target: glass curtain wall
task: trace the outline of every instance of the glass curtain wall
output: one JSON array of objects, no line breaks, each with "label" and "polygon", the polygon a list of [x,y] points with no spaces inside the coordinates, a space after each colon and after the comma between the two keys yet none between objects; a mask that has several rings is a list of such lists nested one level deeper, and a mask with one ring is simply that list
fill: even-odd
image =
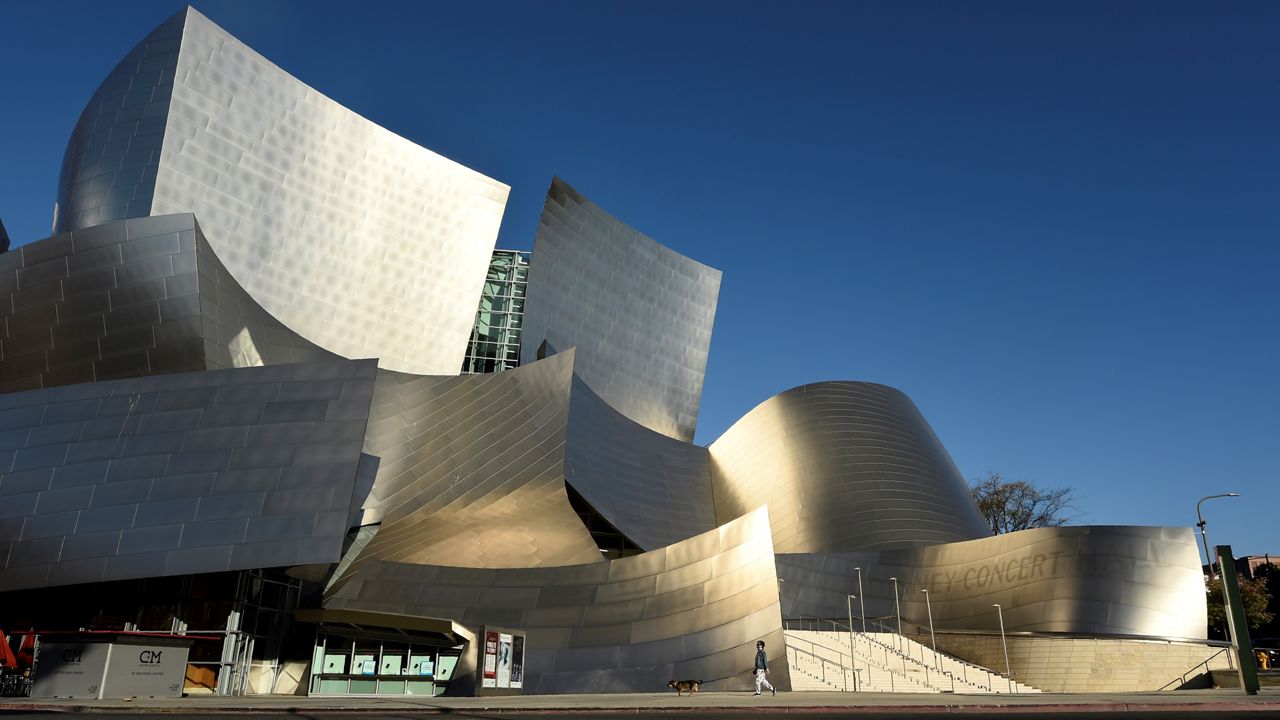
[{"label": "glass curtain wall", "polygon": [[528,252],[508,250],[495,250],[489,267],[472,334],[462,368],[462,374],[477,374],[498,372],[520,366],[520,337],[530,257]]}]

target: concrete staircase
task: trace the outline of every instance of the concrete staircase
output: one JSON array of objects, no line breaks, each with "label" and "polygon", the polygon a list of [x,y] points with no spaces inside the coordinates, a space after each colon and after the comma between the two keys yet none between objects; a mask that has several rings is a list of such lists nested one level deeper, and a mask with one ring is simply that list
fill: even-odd
[{"label": "concrete staircase", "polygon": [[999,674],[933,650],[922,644],[894,633],[853,633],[834,631],[786,630],[787,654],[794,691],[849,691],[903,693],[933,693],[952,692],[962,694],[1038,693],[1038,689],[1008,680]]}]

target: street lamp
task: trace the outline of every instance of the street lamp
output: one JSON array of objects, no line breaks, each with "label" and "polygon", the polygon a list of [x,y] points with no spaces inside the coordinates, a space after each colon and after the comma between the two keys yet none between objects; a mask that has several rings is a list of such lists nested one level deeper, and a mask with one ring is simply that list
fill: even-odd
[{"label": "street lamp", "polygon": [[925,595],[931,636],[932,646],[935,656],[935,669],[940,666],[936,645],[936,635],[934,629],[934,625],[931,610],[931,606],[929,590],[926,588],[921,590]]},{"label": "street lamp", "polygon": [[1197,502],[1196,508],[1198,520],[1197,526],[1200,530],[1205,552],[1209,567],[1210,580],[1216,576],[1214,569],[1214,558],[1210,551],[1210,547],[1207,539],[1206,522],[1203,518],[1201,511],[1201,507],[1202,503],[1210,499],[1226,497],[1238,497],[1239,493],[1231,492],[1213,495],[1202,498]]},{"label": "street lamp", "polygon": [[901,638],[902,632],[902,626],[899,602],[899,598],[898,581],[896,577],[891,577],[890,579],[893,583],[895,599],[895,613],[897,620],[898,633]]},{"label": "street lamp", "polygon": [[861,567],[856,567],[853,569],[857,572],[858,580],[858,598],[860,602],[860,615],[862,632],[866,634],[865,607],[864,594],[862,584]]},{"label": "street lamp", "polygon": [[1013,690],[1011,679],[1011,668],[1008,655],[1004,624],[1003,622],[1002,607],[1000,604],[992,604],[997,609],[998,613],[1000,629],[1003,649],[1006,662],[1006,674],[1009,684],[1009,690],[1012,694]]},{"label": "street lamp", "polygon": [[852,628],[852,620],[851,601],[856,597],[849,593],[847,596],[847,607],[849,622],[848,626],[850,643],[850,662],[851,670],[854,676],[854,686],[856,692],[858,689],[858,682],[856,664],[854,657],[854,634]]}]

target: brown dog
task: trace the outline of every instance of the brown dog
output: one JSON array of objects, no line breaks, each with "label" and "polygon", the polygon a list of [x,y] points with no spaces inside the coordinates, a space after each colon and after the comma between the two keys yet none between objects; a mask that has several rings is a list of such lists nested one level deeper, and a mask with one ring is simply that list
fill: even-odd
[{"label": "brown dog", "polygon": [[686,690],[691,695],[698,692],[703,681],[699,680],[672,680],[668,683],[668,687],[676,689],[678,696],[682,696]]}]

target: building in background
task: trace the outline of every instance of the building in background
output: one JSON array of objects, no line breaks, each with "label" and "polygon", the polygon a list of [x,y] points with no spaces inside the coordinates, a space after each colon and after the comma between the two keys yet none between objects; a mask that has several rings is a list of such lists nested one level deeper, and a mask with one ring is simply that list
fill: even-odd
[{"label": "building in background", "polygon": [[[781,690],[814,679],[815,656],[787,627],[802,617],[853,632],[853,595],[869,621],[965,632],[1182,638],[1204,653],[1205,601],[1195,540],[1189,528],[1053,528],[990,537],[951,458],[911,399],[891,387],[848,381],[814,383],[769,397],[706,448],[693,443],[722,274],[626,225],[557,177],[550,182],[531,257],[493,247],[508,187],[379,128],[280,70],[190,7],[151,32],[107,77],[76,124],[62,166],[54,235],[0,255],[0,630],[40,634],[68,627],[190,636],[195,643],[186,683],[188,691],[406,695],[660,690],[670,678],[710,678],[706,690],[747,689],[743,665],[759,639],[775,648],[772,680]],[[858,647],[880,643],[864,621]],[[1161,653],[1161,646],[1136,643],[1129,652]]]}]

